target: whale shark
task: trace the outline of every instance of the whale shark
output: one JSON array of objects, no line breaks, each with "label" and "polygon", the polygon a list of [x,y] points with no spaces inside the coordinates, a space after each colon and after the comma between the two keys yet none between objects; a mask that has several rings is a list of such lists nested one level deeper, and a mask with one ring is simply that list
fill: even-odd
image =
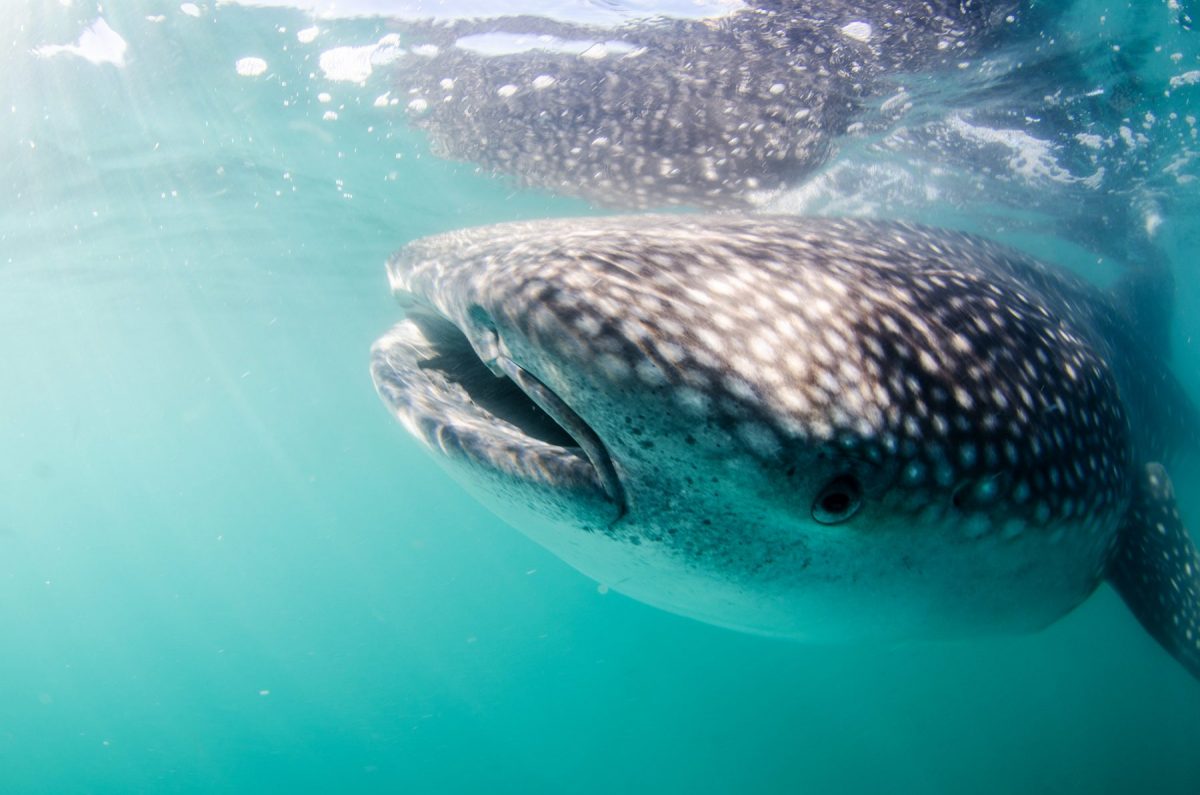
[{"label": "whale shark", "polygon": [[391,286],[405,317],[373,345],[370,370],[379,395],[408,431],[471,492],[509,523],[585,574],[637,600],[712,624],[754,633],[811,641],[934,639],[1036,631],[1071,611],[1107,580],[1161,645],[1200,678],[1200,561],[1177,507],[1167,467],[1198,443],[1198,414],[1122,298],[1122,285],[1107,289],[981,236],[904,223],[832,218],[720,214],[551,219],[466,229],[410,242],[387,263]]},{"label": "whale shark", "polygon": [[997,42],[1016,39],[1053,13],[1012,0],[982,2],[891,0],[790,0],[786,2],[756,2],[728,16],[710,19],[646,19],[609,29],[523,16],[411,27],[406,33],[407,52],[391,67],[393,85],[411,123],[428,134],[434,154],[475,164],[488,172],[513,176],[522,185],[628,210],[680,205],[711,209],[747,208],[802,180],[828,161],[841,137],[864,128],[863,107],[899,90],[903,75],[953,71]]}]

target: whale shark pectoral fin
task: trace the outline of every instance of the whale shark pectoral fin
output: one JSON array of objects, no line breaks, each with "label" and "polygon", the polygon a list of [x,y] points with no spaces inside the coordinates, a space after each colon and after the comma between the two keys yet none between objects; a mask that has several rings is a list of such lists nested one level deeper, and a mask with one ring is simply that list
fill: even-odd
[{"label": "whale shark pectoral fin", "polygon": [[1196,677],[1200,679],[1200,556],[1181,519],[1170,478],[1162,464],[1149,463],[1140,471],[1133,501],[1122,527],[1108,575],[1111,583],[1149,633]]}]

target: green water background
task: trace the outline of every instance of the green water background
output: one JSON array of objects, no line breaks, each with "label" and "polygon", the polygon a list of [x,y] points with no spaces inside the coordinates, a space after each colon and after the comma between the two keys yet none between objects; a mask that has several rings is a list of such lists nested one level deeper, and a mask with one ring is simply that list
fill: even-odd
[{"label": "green water background", "polygon": [[[294,32],[313,23],[300,13],[201,4],[197,19],[170,3],[134,2],[102,10],[130,45],[125,68],[30,54],[36,45],[73,41],[98,12],[90,5],[14,4],[0,25],[0,792],[915,792],[1195,793],[1200,790],[1200,686],[1152,642],[1107,587],[1064,620],[1036,636],[932,645],[813,647],[749,637],[685,620],[607,593],[490,516],[436,468],[379,404],[366,371],[368,345],[397,319],[381,268],[388,253],[410,238],[475,223],[589,212],[584,204],[531,193],[430,156],[424,140],[371,101],[389,87],[378,73],[365,87],[322,80],[315,57],[329,45],[370,43],[387,30],[371,20],[323,25],[323,39],[305,48]],[[1177,370],[1197,395],[1198,217],[1169,217],[1167,244],[1183,286],[1175,337]],[[263,56],[270,70],[254,80],[235,74],[236,59]],[[1193,477],[1178,484],[1196,517]]]}]

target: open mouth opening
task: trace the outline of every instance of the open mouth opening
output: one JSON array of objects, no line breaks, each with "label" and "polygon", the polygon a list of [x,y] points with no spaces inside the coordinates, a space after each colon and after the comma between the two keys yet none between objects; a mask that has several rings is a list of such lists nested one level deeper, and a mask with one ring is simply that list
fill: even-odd
[{"label": "open mouth opening", "polygon": [[453,323],[437,313],[411,310],[407,319],[374,344],[372,372],[379,393],[412,432],[449,456],[466,458],[524,480],[589,490],[616,507],[618,517],[625,512],[623,489],[607,449],[592,428],[545,384],[504,355],[495,362],[505,375],[500,377],[481,360],[466,335]]},{"label": "open mouth opening", "polygon": [[412,313],[410,320],[419,327],[431,346],[433,355],[417,362],[419,369],[437,372],[448,383],[458,385],[474,404],[487,413],[514,426],[527,436],[559,447],[570,448],[580,447],[574,438],[508,377],[497,377],[477,356],[465,335],[452,323],[437,315]]}]

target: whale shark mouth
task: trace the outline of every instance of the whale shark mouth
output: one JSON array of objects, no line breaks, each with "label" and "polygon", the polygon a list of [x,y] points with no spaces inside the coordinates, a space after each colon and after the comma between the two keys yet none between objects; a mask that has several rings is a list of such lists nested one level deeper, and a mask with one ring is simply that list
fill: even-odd
[{"label": "whale shark mouth", "polygon": [[617,519],[625,512],[624,494],[609,452],[595,431],[551,389],[511,359],[501,356],[495,364],[504,375],[498,375],[481,360],[465,334],[453,322],[430,310],[414,310],[372,346],[371,374],[380,396],[413,435],[448,457],[530,485],[548,487],[586,499],[604,501]]}]

